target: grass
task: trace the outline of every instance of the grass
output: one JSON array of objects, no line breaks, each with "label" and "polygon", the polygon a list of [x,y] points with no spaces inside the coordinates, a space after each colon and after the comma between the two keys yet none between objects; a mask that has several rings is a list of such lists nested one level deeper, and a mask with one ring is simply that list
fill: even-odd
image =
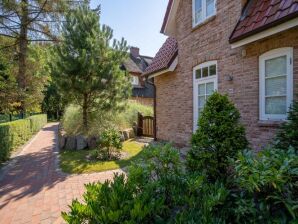
[{"label": "grass", "polygon": [[133,161],[139,158],[141,154],[144,144],[137,142],[133,140],[130,140],[123,143],[123,151],[130,155],[126,158],[121,160],[104,162],[102,161],[87,161],[86,158],[93,150],[71,151],[62,151],[60,154],[60,166],[63,171],[67,173],[74,174],[91,173],[117,169],[125,167],[129,165]]}]

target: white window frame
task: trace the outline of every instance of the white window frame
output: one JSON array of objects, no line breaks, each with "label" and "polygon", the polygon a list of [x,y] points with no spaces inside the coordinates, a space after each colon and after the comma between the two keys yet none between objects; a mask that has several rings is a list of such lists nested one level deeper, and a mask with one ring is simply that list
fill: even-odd
[{"label": "white window frame", "polygon": [[[216,92],[218,88],[218,66],[217,61],[209,61],[204,63],[203,63],[193,68],[193,131],[194,133],[197,129],[198,127],[198,85],[203,84],[205,84],[213,81],[214,83],[214,88]],[[205,78],[196,79],[196,72],[198,69],[202,69],[202,68],[211,66],[212,65],[216,65],[216,75],[212,76],[204,77]]]},{"label": "white window frame", "polygon": [[214,0],[214,14],[212,14],[208,16],[207,15],[207,0],[202,0],[202,20],[200,21],[196,21],[195,17],[196,13],[196,9],[195,2],[197,0],[192,0],[192,20],[193,28],[203,23],[209,18],[216,15],[217,10],[216,8],[216,4],[217,0]]},{"label": "white window frame", "polygon": [[138,86],[140,82],[139,81],[139,77],[137,76],[132,75],[131,85],[132,84],[134,86]]},{"label": "white window frame", "polygon": [[270,51],[265,53],[259,57],[259,96],[260,120],[265,121],[270,120],[275,121],[282,120],[286,120],[287,118],[287,114],[266,114],[265,107],[265,102],[266,104],[265,97],[265,61],[268,60],[283,56],[287,56],[287,108],[288,108],[287,112],[288,112],[293,100],[293,48],[289,47],[285,48],[281,48],[273,50]]}]

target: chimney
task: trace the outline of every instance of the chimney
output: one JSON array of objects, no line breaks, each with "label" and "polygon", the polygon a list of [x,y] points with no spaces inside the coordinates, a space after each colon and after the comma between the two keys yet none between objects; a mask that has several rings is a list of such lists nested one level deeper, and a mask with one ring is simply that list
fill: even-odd
[{"label": "chimney", "polygon": [[140,49],[136,47],[131,47],[130,50],[130,54],[134,57],[136,58],[140,56]]}]

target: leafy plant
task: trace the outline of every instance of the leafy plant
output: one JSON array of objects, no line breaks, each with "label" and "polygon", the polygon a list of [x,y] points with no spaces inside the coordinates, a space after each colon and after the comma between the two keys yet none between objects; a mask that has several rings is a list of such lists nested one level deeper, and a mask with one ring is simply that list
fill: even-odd
[{"label": "leafy plant", "polygon": [[298,102],[294,102],[288,114],[287,122],[283,124],[281,129],[278,133],[276,139],[276,148],[287,150],[289,147],[293,147],[294,149],[298,150],[298,128],[297,130],[298,124]]},{"label": "leafy plant", "polygon": [[[235,181],[241,192],[237,197],[238,210],[240,206],[242,211],[247,211],[242,218],[243,221],[247,216],[251,216],[260,221],[271,220],[279,220],[282,224],[281,220],[285,220],[285,223],[298,218],[298,155],[292,147],[286,151],[278,149],[270,149],[262,151],[255,155],[254,153],[247,151],[240,153],[236,162],[235,167],[236,176]],[[246,203],[240,203],[241,201]]]},{"label": "leafy plant", "polygon": [[227,172],[230,165],[229,160],[231,158],[235,158],[238,152],[247,148],[248,144],[245,135],[245,130],[242,124],[240,124],[240,113],[233,104],[227,97],[216,92],[210,96],[200,117],[198,123],[198,128],[196,132],[192,137],[192,148],[188,155],[187,161],[189,170],[205,172],[209,178],[215,180],[219,177],[223,177],[227,176]]},{"label": "leafy plant", "polygon": [[98,159],[103,160],[110,160],[119,159],[120,153],[120,152],[122,149],[122,145],[121,138],[119,132],[114,129],[108,129],[101,134],[100,138],[100,142],[98,150]]}]

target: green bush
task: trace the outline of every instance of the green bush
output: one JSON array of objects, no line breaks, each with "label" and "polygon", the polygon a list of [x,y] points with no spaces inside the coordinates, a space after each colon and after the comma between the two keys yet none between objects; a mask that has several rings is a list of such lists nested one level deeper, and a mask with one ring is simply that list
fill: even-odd
[{"label": "green bush", "polygon": [[247,222],[247,217],[251,217],[251,223],[260,222],[273,223],[289,223],[294,220],[298,220],[298,155],[293,148],[287,150],[273,149],[271,148],[266,150],[262,151],[255,155],[253,152],[245,151],[239,154],[238,159],[235,164],[235,184],[238,189],[238,194],[236,194],[236,201],[235,216],[239,222]]},{"label": "green bush", "polygon": [[198,122],[198,128],[192,139],[192,148],[188,155],[188,168],[192,171],[205,171],[209,177],[215,179],[222,176],[226,176],[230,158],[235,158],[238,152],[244,150],[248,145],[245,135],[245,130],[242,124],[240,124],[240,114],[238,110],[228,98],[227,96],[223,96],[216,92],[210,96],[206,103],[204,110],[202,112]]},{"label": "green bush", "polygon": [[46,119],[46,115],[36,115],[26,119],[0,124],[0,162],[2,162],[8,159],[10,155],[11,151],[22,145],[28,141],[32,135],[32,134],[36,133],[39,129],[45,125],[47,121]]},{"label": "green bush", "polygon": [[291,108],[289,112],[287,122],[283,124],[281,129],[278,133],[276,139],[276,146],[277,148],[286,150],[290,147],[292,147],[297,150],[298,150],[298,102],[295,102]]},{"label": "green bush", "polygon": [[100,137],[99,147],[97,151],[98,153],[98,158],[101,160],[105,160],[103,161],[110,160],[119,159],[120,153],[121,149],[122,151],[122,146],[121,137],[119,133],[119,132],[114,129],[108,129],[101,134]]},{"label": "green bush", "polygon": [[26,118],[30,120],[31,130],[31,131],[33,134],[37,132],[42,128],[44,127],[47,122],[47,116],[46,114],[43,114],[39,115],[35,115],[28,118]]},{"label": "green bush", "polygon": [[73,105],[68,106],[65,111],[62,121],[62,125],[67,134],[74,135],[78,134],[91,135],[97,135],[110,128],[113,128],[119,130],[127,129],[132,127],[135,122],[137,122],[137,113],[139,112],[146,116],[153,114],[153,107],[146,106],[136,103],[129,102],[124,110],[120,112],[103,112],[97,111],[90,114],[89,119],[89,128],[88,133],[83,133],[82,119],[82,112],[79,106]]}]

